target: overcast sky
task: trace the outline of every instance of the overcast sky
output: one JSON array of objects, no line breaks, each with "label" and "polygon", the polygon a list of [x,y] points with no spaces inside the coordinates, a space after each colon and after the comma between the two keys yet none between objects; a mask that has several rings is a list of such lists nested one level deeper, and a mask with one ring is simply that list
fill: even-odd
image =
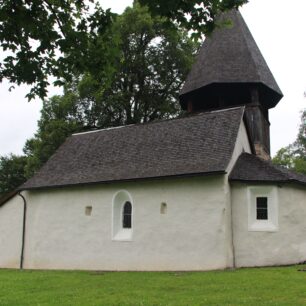
[{"label": "overcast sky", "polygon": [[[249,0],[251,1],[240,10],[279,85],[283,92],[284,97],[276,107],[270,111],[271,133],[271,146],[273,155],[282,147],[287,145],[295,140],[298,130],[301,110],[306,107],[306,100],[303,95],[306,88],[306,20],[305,16],[306,8],[306,0]],[[32,137],[36,131],[41,107],[41,101],[37,100],[29,102],[24,98],[29,89],[25,86],[17,87],[12,92],[8,91],[10,85],[4,81],[0,86],[0,155],[12,153],[21,154],[26,139]],[[109,8],[118,13],[122,12],[126,6],[131,5],[132,0],[122,0],[118,1],[101,0],[102,8]],[[50,96],[61,92],[58,88],[50,88]]]}]

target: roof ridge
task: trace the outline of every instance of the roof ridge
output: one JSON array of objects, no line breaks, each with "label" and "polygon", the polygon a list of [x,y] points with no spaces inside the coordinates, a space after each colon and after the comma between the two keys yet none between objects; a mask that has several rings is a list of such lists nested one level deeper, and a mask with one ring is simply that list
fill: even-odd
[{"label": "roof ridge", "polygon": [[[248,46],[247,51],[249,53],[252,60],[255,68],[255,72],[259,80],[265,79],[264,78],[263,69],[267,70],[269,74],[271,74],[275,83],[276,89],[277,91],[281,93],[281,91],[277,83],[267,62],[261,50],[258,45],[257,41],[256,41],[254,36],[239,10],[237,10],[237,14],[240,18],[237,18],[239,23],[242,23],[241,32],[242,32],[247,46]],[[260,64],[261,63],[256,63],[256,54],[258,54],[261,60],[259,61],[263,61],[263,66],[259,68]],[[271,89],[274,90],[268,83],[263,83]],[[256,49],[256,51],[252,45],[253,42]],[[247,36],[249,36],[249,40]]]},{"label": "roof ridge", "polygon": [[259,80],[261,77],[261,73],[260,75],[259,70],[257,67],[256,62],[254,58],[253,49],[250,45],[250,42],[247,36],[249,34],[253,40],[257,48],[262,56],[263,58],[263,56],[259,48],[255,39],[248,26],[244,20],[240,11],[238,9],[236,14],[237,18],[236,18],[240,25],[241,31],[243,35],[243,37],[247,46],[247,51],[249,54],[255,68],[255,72]]},{"label": "roof ridge", "polygon": [[224,174],[228,162],[231,158],[233,142],[237,135],[238,128],[243,111],[243,107],[236,107],[231,109],[213,111],[173,120],[160,121],[154,125],[141,125],[137,127],[115,130],[110,130],[99,133],[95,132],[90,136],[72,136],[66,140],[39,171],[21,187],[22,190],[63,186],[105,182],[130,181],[134,180],[196,175],[211,173]]},{"label": "roof ridge", "polygon": [[163,119],[158,119],[153,121],[141,123],[131,124],[118,126],[116,127],[111,127],[99,129],[91,131],[84,132],[74,133],[70,136],[76,136],[94,133],[105,131],[118,129],[131,127],[146,126],[146,125],[159,124],[171,121],[184,120],[192,119],[192,118],[201,116],[205,116],[210,114],[223,112],[232,111],[240,109],[244,109],[246,107],[243,105],[239,106],[236,106],[228,108],[222,109],[218,109],[210,110],[203,112],[193,113],[189,114],[186,116],[171,118]]}]

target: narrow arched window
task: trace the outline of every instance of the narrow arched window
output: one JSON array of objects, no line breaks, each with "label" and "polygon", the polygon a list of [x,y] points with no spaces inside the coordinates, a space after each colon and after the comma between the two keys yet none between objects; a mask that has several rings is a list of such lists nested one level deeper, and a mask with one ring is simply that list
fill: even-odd
[{"label": "narrow arched window", "polygon": [[123,213],[122,224],[123,228],[131,228],[132,226],[132,204],[128,201],[124,203],[123,209]]}]

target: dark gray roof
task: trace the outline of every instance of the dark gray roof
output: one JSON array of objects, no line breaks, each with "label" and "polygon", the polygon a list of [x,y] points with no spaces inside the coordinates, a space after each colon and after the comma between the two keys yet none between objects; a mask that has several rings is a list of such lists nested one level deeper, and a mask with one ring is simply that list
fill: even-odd
[{"label": "dark gray roof", "polygon": [[236,108],[220,111],[196,114],[185,118],[161,121],[146,124],[134,125],[119,128],[107,129],[88,133],[72,135],[66,141],[36,175],[24,184],[20,189],[28,189],[107,182],[190,175],[198,175],[210,173],[224,173],[231,158],[243,113],[245,108]]},{"label": "dark gray roof", "polygon": [[180,93],[182,100],[184,95],[209,85],[219,83],[250,83],[263,84],[269,88],[272,92],[269,101],[274,100],[269,107],[274,107],[281,98],[282,93],[275,80],[254,39],[241,15],[239,11],[235,9],[223,14],[220,18],[222,20],[232,20],[232,26],[224,26],[214,31],[211,37],[206,38],[205,42],[199,52],[196,62],[193,66]]},{"label": "dark gray roof", "polygon": [[278,166],[274,165],[271,161],[265,161],[254,155],[246,153],[243,153],[238,159],[229,177],[231,181],[261,182],[280,182],[278,183],[287,182],[295,182],[299,183],[306,184],[306,175],[296,173],[288,170],[283,167]]}]

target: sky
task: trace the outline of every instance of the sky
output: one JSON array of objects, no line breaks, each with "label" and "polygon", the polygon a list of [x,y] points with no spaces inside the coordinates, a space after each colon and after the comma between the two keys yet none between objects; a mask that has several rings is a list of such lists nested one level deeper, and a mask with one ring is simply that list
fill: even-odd
[{"label": "sky", "polygon": [[[300,121],[301,110],[306,108],[306,99],[304,95],[306,88],[306,20],[305,16],[306,6],[306,0],[255,0],[251,0],[240,10],[272,72],[283,93],[284,97],[274,109],[270,110],[271,136],[271,152],[273,156],[281,148],[293,142],[296,138]],[[10,84],[5,81],[0,84],[0,155],[15,154],[22,154],[22,149],[26,140],[30,138],[35,134],[42,104],[39,99],[28,102],[25,96],[30,89],[26,86],[15,86],[14,90],[9,92]],[[125,7],[132,4],[133,0],[122,0],[118,1],[100,0],[103,9],[111,8],[113,12],[121,13]],[[59,88],[49,87],[49,96],[62,93]]]}]

